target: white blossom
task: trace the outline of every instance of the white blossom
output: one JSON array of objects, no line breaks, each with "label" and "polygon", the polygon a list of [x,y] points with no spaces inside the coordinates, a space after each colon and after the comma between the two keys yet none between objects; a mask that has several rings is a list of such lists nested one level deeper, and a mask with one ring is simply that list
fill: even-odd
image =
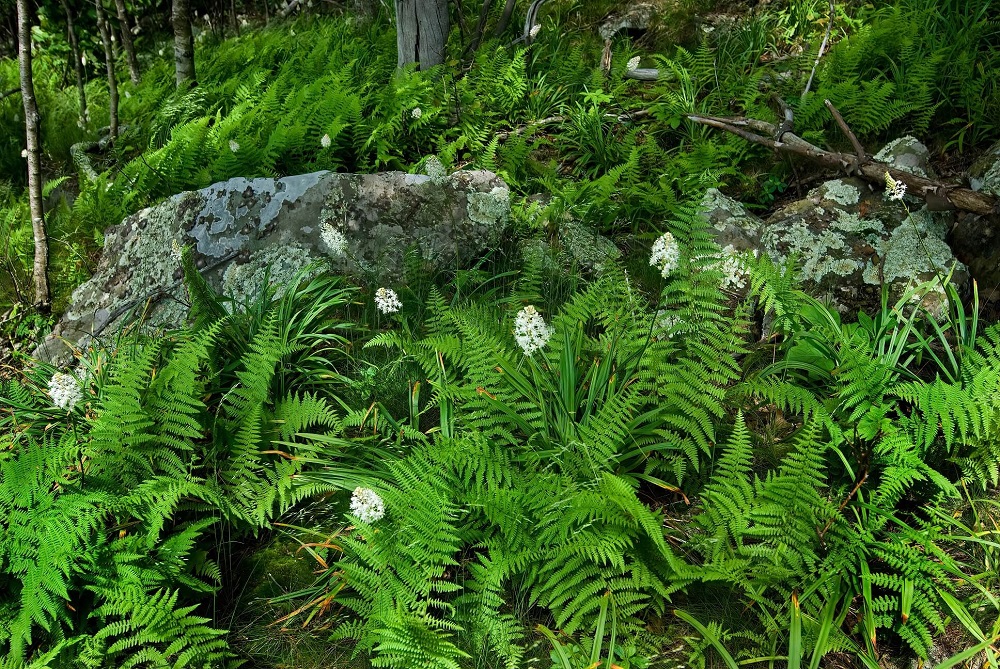
[{"label": "white blossom", "polygon": [[57,373],[52,376],[48,386],[48,391],[53,403],[57,408],[69,411],[82,399],[82,390],[77,380],[72,375],[61,373]]},{"label": "white blossom", "polygon": [[391,289],[382,287],[377,290],[375,294],[375,303],[378,310],[385,314],[389,314],[397,312],[402,308],[402,304],[399,299],[397,294]]},{"label": "white blossom", "polygon": [[347,246],[347,240],[344,234],[327,221],[320,226],[320,235],[321,239],[328,249],[331,256],[341,256],[345,254]]},{"label": "white blossom", "polygon": [[889,200],[902,200],[906,192],[906,184],[900,181],[894,180],[887,171],[885,174],[886,187],[885,194]]},{"label": "white blossom", "polygon": [[544,319],[536,310],[534,306],[528,305],[517,314],[513,333],[518,344],[526,355],[530,355],[544,347],[553,334],[555,330],[545,323]]},{"label": "white blossom", "polygon": [[26,159],[28,157],[28,153],[27,149],[23,149],[21,153],[21,157]]},{"label": "white blossom", "polygon": [[163,55],[164,57],[164,51],[163,49],[159,49],[158,51],[158,55],[162,57]]},{"label": "white blossom", "polygon": [[535,24],[530,28],[529,35],[530,39],[534,39],[538,35],[542,28],[542,24]]},{"label": "white blossom", "polygon": [[636,56],[627,61],[626,69],[630,72],[638,69],[641,60],[640,56]]},{"label": "white blossom", "polygon": [[181,262],[183,257],[182,248],[181,244],[174,238],[171,242],[171,254],[174,259],[179,263]]},{"label": "white blossom", "polygon": [[236,140],[232,139],[229,142],[229,148],[233,154],[237,153],[241,149],[239,144]]},{"label": "white blossom", "polygon": [[[723,253],[717,264],[718,269],[722,271],[723,275],[721,286],[724,289],[739,290],[745,287],[749,278],[749,274],[744,265],[741,259],[740,254],[733,245],[728,245],[722,249]],[[759,252],[755,248],[754,253],[755,258],[759,255]]]},{"label": "white blossom", "polygon": [[330,148],[332,141],[329,134],[324,134],[320,141],[321,146],[324,148]]},{"label": "white blossom", "polygon": [[380,520],[385,516],[385,506],[381,497],[373,490],[369,488],[357,487],[352,494],[350,507],[351,513],[364,523],[371,524]]},{"label": "white blossom", "polygon": [[654,242],[651,252],[649,264],[658,268],[665,279],[668,276],[678,267],[680,258],[680,250],[673,236],[670,232],[666,232]]},{"label": "white blossom", "polygon": [[415,107],[411,112],[411,117],[414,119],[420,119],[422,116],[422,109],[419,107]]}]

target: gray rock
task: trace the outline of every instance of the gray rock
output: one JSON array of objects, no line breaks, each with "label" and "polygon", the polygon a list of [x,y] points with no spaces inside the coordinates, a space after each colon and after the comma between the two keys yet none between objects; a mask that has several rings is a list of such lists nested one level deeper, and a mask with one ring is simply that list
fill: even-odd
[{"label": "gray rock", "polygon": [[899,170],[930,179],[936,179],[936,175],[930,164],[930,153],[926,146],[910,135],[892,141],[888,144],[873,157],[877,161],[891,164]]},{"label": "gray rock", "polygon": [[1000,142],[997,142],[973,163],[968,173],[971,190],[986,192],[1000,197]]},{"label": "gray rock", "polygon": [[649,29],[654,19],[661,13],[661,8],[650,2],[633,4],[627,9],[608,18],[599,28],[599,34],[605,40],[610,40],[620,32],[626,30],[644,31]]},{"label": "gray rock", "polygon": [[191,248],[197,265],[211,283],[240,300],[259,293],[268,267],[272,284],[284,288],[299,271],[321,260],[333,271],[390,283],[399,279],[405,255],[413,249],[433,268],[448,268],[468,262],[486,250],[498,237],[510,217],[509,190],[500,178],[486,171],[461,171],[448,176],[435,169],[434,177],[396,172],[365,175],[322,172],[279,179],[234,179],[194,192],[182,193],[130,217],[106,232],[104,254],[93,276],[74,291],[71,302],[53,332],[36,350],[34,356],[60,365],[69,362],[72,347],[87,346],[94,336],[110,336],[129,311],[149,301],[146,323],[151,328],[179,327],[186,317],[178,256],[170,250],[180,244]]},{"label": "gray rock", "polygon": [[[882,282],[888,284],[892,298],[898,298],[908,286],[933,279],[936,274],[947,275],[954,265],[953,283],[962,287],[968,280],[968,271],[955,258],[945,241],[948,217],[921,209],[908,214],[902,203],[887,201],[881,192],[873,193],[865,182],[852,178],[829,181],[809,192],[805,198],[781,208],[764,222],[747,212],[740,204],[715,191],[709,191],[703,202],[704,215],[716,230],[716,242],[725,249],[758,250],[780,263],[797,256],[805,289],[816,297],[829,298],[846,315],[879,307]],[[933,313],[942,314],[948,305],[943,290],[922,295],[921,303]]]}]

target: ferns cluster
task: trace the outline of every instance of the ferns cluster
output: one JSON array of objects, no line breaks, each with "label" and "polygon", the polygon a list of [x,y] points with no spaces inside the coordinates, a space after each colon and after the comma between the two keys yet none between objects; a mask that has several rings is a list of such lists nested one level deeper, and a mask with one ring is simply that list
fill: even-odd
[{"label": "ferns cluster", "polygon": [[[283,304],[316,293],[312,283],[265,310],[247,339],[224,331],[234,317],[203,321],[200,328],[154,339],[136,335],[123,338],[111,356],[100,356],[90,373],[79,372],[86,384],[81,402],[67,412],[51,406],[31,385],[9,384],[4,389],[6,447],[0,462],[0,559],[0,650],[13,664],[60,646],[51,666],[220,666],[232,657],[222,630],[212,627],[197,599],[218,589],[224,574],[215,559],[219,531],[233,537],[258,530],[310,489],[292,489],[293,477],[316,449],[300,436],[303,432],[336,433],[341,424],[327,401],[303,390],[276,395],[277,376],[291,373],[309,338],[337,326],[322,319],[309,320],[339,305],[336,293],[328,293],[326,302]],[[38,370],[32,379],[43,387],[44,378]],[[281,371],[282,362],[292,363],[290,371]],[[300,317],[313,325],[303,331]]]}]

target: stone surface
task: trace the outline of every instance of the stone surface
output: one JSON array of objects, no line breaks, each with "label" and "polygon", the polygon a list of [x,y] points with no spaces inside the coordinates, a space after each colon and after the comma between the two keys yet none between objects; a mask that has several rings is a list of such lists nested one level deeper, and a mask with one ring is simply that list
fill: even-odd
[{"label": "stone surface", "polygon": [[[891,297],[897,298],[910,286],[933,279],[937,273],[945,275],[955,266],[952,282],[960,287],[969,280],[965,266],[957,262],[945,241],[948,217],[908,204],[914,211],[908,214],[902,203],[888,201],[881,192],[873,192],[865,182],[852,178],[829,181],[814,189],[803,199],[784,206],[764,221],[748,213],[743,206],[713,189],[707,193],[702,204],[704,215],[716,230],[716,242],[726,250],[757,250],[780,262],[797,257],[805,290],[818,297],[830,299],[845,315],[879,307],[882,282],[889,286]],[[922,295],[921,303],[933,313],[940,314],[948,307],[943,290]]]},{"label": "stone surface", "polygon": [[[71,346],[85,346],[96,336],[110,336],[127,313],[149,301],[146,323],[151,327],[178,327],[186,316],[178,255],[170,250],[181,244],[192,249],[196,263],[211,283],[239,300],[258,293],[268,267],[272,284],[285,287],[297,273],[313,263],[322,262],[335,272],[365,276],[369,280],[389,283],[400,278],[405,254],[416,251],[425,262],[436,268],[455,267],[475,259],[493,243],[507,223],[510,211],[509,190],[500,178],[486,171],[461,171],[447,176],[431,165],[432,176],[396,172],[365,175],[321,172],[284,178],[237,178],[194,192],[182,193],[132,216],[106,232],[104,254],[93,276],[73,293],[70,305],[52,333],[35,352],[36,357],[59,364],[69,363]],[[324,241],[320,231],[332,227],[346,239],[346,248],[339,253]]]},{"label": "stone surface", "polygon": [[1000,196],[1000,142],[997,142],[975,161],[969,170],[969,180],[970,186],[973,190],[985,192]]},{"label": "stone surface", "polygon": [[874,156],[875,161],[889,163],[898,169],[915,175],[931,179],[936,179],[936,175],[930,163],[930,153],[926,146],[911,136],[905,136],[891,142]]},{"label": "stone surface", "polygon": [[610,40],[623,31],[644,31],[649,29],[653,20],[662,13],[662,8],[651,2],[643,2],[630,5],[627,9],[611,16],[599,26],[599,34],[605,40]]}]

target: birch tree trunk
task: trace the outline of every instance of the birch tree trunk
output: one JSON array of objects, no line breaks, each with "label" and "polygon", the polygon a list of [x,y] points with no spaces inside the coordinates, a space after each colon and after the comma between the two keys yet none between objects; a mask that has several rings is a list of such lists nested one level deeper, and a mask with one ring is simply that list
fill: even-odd
[{"label": "birch tree trunk", "polygon": [[118,88],[115,70],[115,61],[110,34],[110,28],[103,7],[103,0],[95,0],[95,4],[97,16],[97,23],[103,45],[105,55],[109,93],[110,140],[112,143],[118,139],[118,105],[119,101]]},{"label": "birch tree trunk", "polygon": [[45,228],[40,163],[41,150],[39,133],[40,119],[33,85],[31,43],[31,17],[29,13],[28,0],[17,0],[16,5],[18,28],[18,58],[21,89],[25,117],[29,202],[34,244],[33,280],[34,288],[34,306],[42,313],[48,313],[51,308],[51,299],[48,281],[48,240]]},{"label": "birch tree trunk", "polygon": [[72,12],[69,7],[66,0],[61,0],[62,7],[66,16],[68,39],[71,49],[71,56],[74,61],[74,69],[79,98],[80,110],[80,125],[83,126],[89,121],[82,57],[73,22]]},{"label": "birch tree trunk", "polygon": [[195,85],[194,47],[191,20],[190,0],[172,0],[172,20],[174,37],[175,74],[177,88],[184,88]]},{"label": "birch tree trunk", "polygon": [[119,21],[122,45],[125,52],[132,83],[138,85],[140,81],[140,72],[133,41],[125,5],[124,0],[115,0],[117,14]]},{"label": "birch tree trunk", "polygon": [[397,31],[398,68],[414,63],[419,63],[420,69],[427,69],[444,63],[449,27],[448,0],[395,0]]}]

